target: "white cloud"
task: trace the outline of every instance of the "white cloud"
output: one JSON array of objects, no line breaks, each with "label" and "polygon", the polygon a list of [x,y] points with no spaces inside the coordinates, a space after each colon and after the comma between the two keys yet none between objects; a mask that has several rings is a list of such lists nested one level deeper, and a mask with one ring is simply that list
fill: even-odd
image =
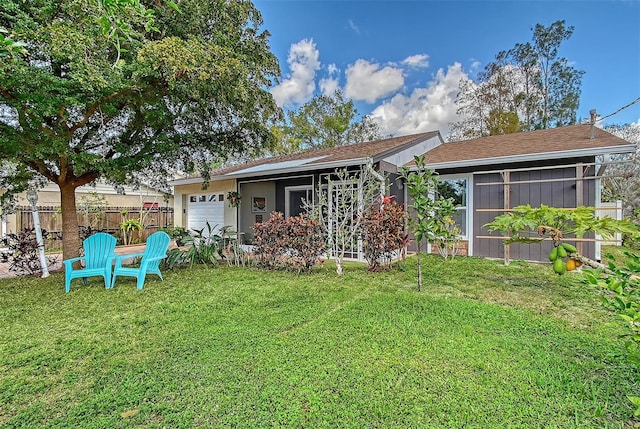
[{"label": "white cloud", "polygon": [[360,34],[360,29],[355,23],[352,19],[349,19],[348,24],[349,22],[349,26],[356,34]]},{"label": "white cloud", "polygon": [[380,64],[371,63],[362,59],[360,59],[346,69],[346,80],[345,93],[346,97],[356,100],[363,100],[369,103],[372,103],[381,98],[392,93],[400,88],[404,85],[404,79],[403,70],[399,68],[388,66],[381,68]]},{"label": "white cloud", "polygon": [[336,91],[339,87],[339,83],[337,79],[327,78],[325,78],[320,80],[319,84],[322,94],[325,95],[332,96]]},{"label": "white cloud", "polygon": [[320,69],[319,52],[314,42],[308,39],[305,39],[291,45],[287,61],[291,71],[289,77],[273,88],[272,87],[271,92],[277,104],[282,107],[287,105],[303,103],[309,100],[313,95],[315,88],[315,78],[316,70]]},{"label": "white cloud", "polygon": [[332,96],[339,88],[339,79],[340,69],[333,63],[326,67],[328,76],[320,80],[319,85],[321,91],[323,95]]},{"label": "white cloud", "polygon": [[406,65],[410,67],[421,68],[427,68],[429,65],[429,56],[425,54],[417,54],[408,57],[402,61],[402,64]]},{"label": "white cloud", "polygon": [[460,63],[455,63],[446,70],[440,69],[430,82],[424,87],[414,89],[410,95],[397,94],[391,99],[385,102],[373,110],[371,114],[372,119],[377,122],[383,135],[402,135],[437,130],[446,138],[450,131],[450,124],[458,119],[455,102],[458,91],[458,84],[461,78],[467,77]]}]

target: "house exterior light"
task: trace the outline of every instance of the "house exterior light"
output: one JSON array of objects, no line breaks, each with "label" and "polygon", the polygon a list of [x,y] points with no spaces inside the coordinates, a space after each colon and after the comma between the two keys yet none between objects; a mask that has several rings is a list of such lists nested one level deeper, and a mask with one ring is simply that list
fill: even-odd
[{"label": "house exterior light", "polygon": [[38,195],[35,189],[31,188],[27,190],[27,199],[33,209],[35,210],[38,198]]}]

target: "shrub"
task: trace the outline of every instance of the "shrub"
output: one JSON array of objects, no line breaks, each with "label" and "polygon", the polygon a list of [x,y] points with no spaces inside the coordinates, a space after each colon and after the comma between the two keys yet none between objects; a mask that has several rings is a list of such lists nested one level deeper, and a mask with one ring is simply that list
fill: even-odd
[{"label": "shrub", "polygon": [[[624,339],[625,355],[626,360],[640,370],[640,276],[640,255],[627,251],[623,251],[627,259],[625,265],[616,265],[614,261],[609,263],[606,272],[599,270],[590,270],[585,272],[585,281],[590,284],[599,286],[606,291],[601,297],[603,302],[611,309],[616,312],[624,327],[625,333],[620,337]],[[640,418],[640,396],[627,396],[635,407],[635,416]],[[612,259],[614,259],[611,255],[607,255]]]},{"label": "shrub", "polygon": [[[39,257],[39,249],[36,238],[35,229],[26,228],[17,233],[10,233],[0,240],[0,244],[7,250],[0,252],[0,262],[9,263],[9,270],[19,275],[24,276],[40,274],[42,270]],[[46,261],[50,268],[57,260],[57,256],[47,256]],[[47,239],[49,234],[46,230],[42,230],[43,241]]]},{"label": "shrub", "polygon": [[189,234],[187,230],[183,227],[169,227],[165,228],[160,228],[159,231],[162,231],[168,234],[171,238],[175,240],[176,246],[180,247],[184,245],[184,240]]},{"label": "shrub", "polygon": [[443,219],[443,226],[441,235],[437,237],[434,241],[432,248],[436,250],[445,259],[452,258],[459,254],[460,248],[460,231],[454,219],[450,216],[445,216]]},{"label": "shrub", "polygon": [[[627,233],[622,234],[623,245],[634,250],[640,250],[640,238],[637,234]],[[637,226],[640,226],[640,209],[634,209],[632,215],[627,218],[630,222]]]},{"label": "shrub", "polygon": [[299,272],[310,272],[314,265],[319,262],[319,258],[326,252],[326,244],[321,223],[317,219],[313,219],[303,214],[285,219],[282,213],[273,212],[268,221],[254,224],[256,250],[255,254],[259,265],[268,269],[281,269]]},{"label": "shrub", "polygon": [[389,197],[385,197],[381,203],[372,204],[365,213],[362,224],[363,236],[363,247],[364,255],[368,263],[368,267],[370,271],[376,271],[388,269],[395,254],[399,254],[406,242],[407,236],[404,229],[405,219],[405,213],[403,207]]},{"label": "shrub", "polygon": [[120,230],[122,231],[123,244],[126,245],[133,244],[133,233],[137,231],[141,231],[143,229],[143,225],[139,219],[134,218],[132,219],[127,219],[121,222],[120,226]]},{"label": "shrub", "polygon": [[186,248],[174,248],[167,252],[167,257],[165,260],[165,266],[170,269],[184,265],[192,266],[196,264],[210,265],[213,266],[217,265],[219,259],[223,259],[224,237],[219,233],[214,233],[216,226],[212,227],[207,221],[205,228],[194,230],[188,235],[181,240]]}]

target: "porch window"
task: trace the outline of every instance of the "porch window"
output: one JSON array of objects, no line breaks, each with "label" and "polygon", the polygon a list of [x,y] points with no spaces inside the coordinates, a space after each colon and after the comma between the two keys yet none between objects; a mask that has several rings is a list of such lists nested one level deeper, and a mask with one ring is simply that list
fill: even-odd
[{"label": "porch window", "polygon": [[439,178],[438,192],[439,196],[446,198],[452,198],[457,211],[452,217],[460,231],[461,238],[467,238],[468,222],[468,180],[465,178]]},{"label": "porch window", "polygon": [[304,207],[304,202],[313,203],[313,190],[312,186],[303,185],[301,186],[291,186],[285,188],[285,215],[287,218],[291,216],[297,216],[305,212]]}]

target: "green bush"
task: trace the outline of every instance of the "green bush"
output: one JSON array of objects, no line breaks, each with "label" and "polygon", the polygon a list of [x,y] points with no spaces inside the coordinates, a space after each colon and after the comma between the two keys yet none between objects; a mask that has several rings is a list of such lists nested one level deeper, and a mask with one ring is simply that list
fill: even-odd
[{"label": "green bush", "polygon": [[165,228],[160,228],[159,230],[164,232],[168,234],[171,238],[175,240],[177,246],[181,246],[185,245],[184,240],[189,234],[187,230],[183,227],[169,227]]},{"label": "green bush", "polygon": [[224,239],[221,233],[214,233],[217,226],[212,226],[207,222],[204,228],[197,230],[193,230],[192,234],[188,234],[181,239],[184,248],[175,248],[168,251],[165,261],[165,266],[170,269],[181,266],[186,265],[192,266],[201,264],[202,265],[213,266],[217,265],[219,259],[224,259],[223,248],[224,250]]},{"label": "green bush", "polygon": [[[607,255],[611,260],[606,273],[601,270],[590,270],[585,273],[586,282],[601,287],[606,291],[600,299],[611,309],[616,312],[623,324],[625,331],[620,337],[624,339],[625,355],[626,360],[640,369],[640,276],[640,255],[627,251],[622,251],[626,258],[624,265],[616,265],[613,255]],[[636,409],[634,415],[640,418],[640,397],[628,396]]]},{"label": "green bush", "polygon": [[268,269],[281,269],[299,272],[310,272],[314,266],[319,262],[319,258],[326,252],[326,243],[321,224],[319,220],[311,218],[303,214],[285,219],[281,212],[273,212],[268,221],[254,224],[256,255],[258,265]]},{"label": "green bush", "polygon": [[370,271],[377,271],[389,269],[392,259],[396,253],[401,251],[405,244],[407,239],[407,235],[404,230],[405,218],[405,213],[403,207],[387,197],[380,203],[372,204],[365,213],[362,224],[363,236],[363,250]]}]

